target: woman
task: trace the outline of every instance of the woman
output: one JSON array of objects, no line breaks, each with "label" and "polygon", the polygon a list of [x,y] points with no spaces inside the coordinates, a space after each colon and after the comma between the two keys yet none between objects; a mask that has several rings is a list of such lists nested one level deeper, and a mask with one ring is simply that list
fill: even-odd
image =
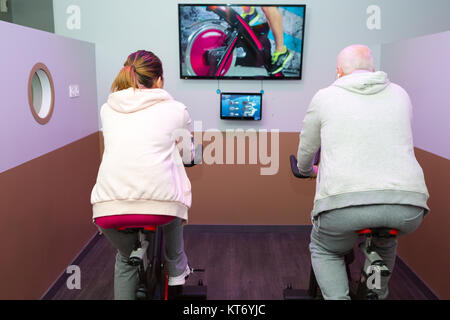
[{"label": "woman", "polygon": [[190,133],[190,117],[185,106],[174,100],[163,88],[164,83],[162,63],[158,57],[150,52],[141,50],[130,55],[114,82],[107,103],[102,106],[100,113],[103,128],[104,144],[104,152],[96,183],[92,191],[93,219],[102,232],[118,251],[116,256],[114,290],[115,299],[134,299],[138,280],[137,268],[128,265],[128,258],[137,240],[137,235],[119,232],[117,228],[124,225],[140,226],[157,223],[162,224],[165,241],[165,256],[169,274],[169,285],[182,285],[190,272],[184,250],[182,224],[188,217],[187,211],[191,204],[191,185],[184,168],[174,135],[177,131],[185,129]]}]

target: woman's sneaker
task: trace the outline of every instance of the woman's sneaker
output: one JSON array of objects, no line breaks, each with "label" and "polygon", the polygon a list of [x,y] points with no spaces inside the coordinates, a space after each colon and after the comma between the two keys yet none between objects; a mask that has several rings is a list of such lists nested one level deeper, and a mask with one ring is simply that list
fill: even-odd
[{"label": "woman's sneaker", "polygon": [[173,277],[169,276],[168,285],[169,286],[176,286],[183,285],[185,284],[185,280],[189,277],[189,275],[191,272],[191,270],[187,264],[185,271],[180,275],[175,277]]},{"label": "woman's sneaker", "polygon": [[271,75],[277,74],[277,73],[281,72],[292,58],[293,57],[293,53],[285,47],[285,50],[281,52],[276,51],[273,55],[272,58],[272,66],[270,72]]},{"label": "woman's sneaker", "polygon": [[260,16],[260,15],[257,10],[253,7],[252,6],[252,10],[249,12],[248,13],[244,11],[241,15],[242,18],[247,22],[249,26],[253,26],[257,24],[259,20]]}]

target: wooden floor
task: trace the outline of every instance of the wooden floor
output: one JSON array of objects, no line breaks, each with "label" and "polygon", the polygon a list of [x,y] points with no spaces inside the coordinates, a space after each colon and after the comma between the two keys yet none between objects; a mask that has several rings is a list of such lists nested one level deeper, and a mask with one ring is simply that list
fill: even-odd
[{"label": "wooden floor", "polygon": [[[283,288],[290,282],[294,288],[306,288],[308,284],[310,265],[310,254],[308,250],[310,227],[289,228],[286,230],[279,228],[272,232],[246,227],[225,229],[226,227],[209,230],[204,227],[187,226],[184,231],[185,247],[191,267],[207,269],[204,274],[193,274],[186,282],[194,284],[201,278],[208,287],[208,300],[281,300]],[[106,300],[113,299],[113,280],[115,251],[103,235],[80,263],[81,275],[81,290],[68,290],[65,285],[58,289],[52,299],[61,300]],[[390,283],[390,300],[423,300],[430,299],[430,294],[408,268],[398,261]],[[363,260],[357,249],[356,259],[351,268],[354,279],[358,277]]]}]

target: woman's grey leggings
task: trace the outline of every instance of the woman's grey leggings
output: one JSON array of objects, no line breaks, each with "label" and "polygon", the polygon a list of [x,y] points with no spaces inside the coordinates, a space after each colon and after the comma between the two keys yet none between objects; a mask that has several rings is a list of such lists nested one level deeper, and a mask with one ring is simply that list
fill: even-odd
[{"label": "woman's grey leggings", "polygon": [[[367,228],[386,227],[398,229],[401,236],[415,231],[422,222],[424,210],[418,207],[405,205],[368,205],[350,207],[324,212],[314,219],[310,246],[312,266],[324,299],[334,300],[349,299],[349,285],[343,256],[352,249],[357,241],[358,237],[355,231]],[[373,239],[376,251],[384,261],[391,272],[393,271],[396,255],[397,239],[392,238],[388,239]],[[381,290],[375,290],[381,300],[388,297],[388,284],[389,278],[382,277]],[[366,261],[365,270],[369,266]]]},{"label": "woman's grey leggings", "polygon": [[[115,300],[134,300],[137,288],[138,280],[138,268],[128,265],[128,259],[138,239],[137,233],[130,234],[124,233],[114,229],[100,229],[114,247],[118,249],[116,256],[114,279],[114,296]],[[180,275],[186,270],[187,264],[187,257],[184,251],[183,231],[182,220],[176,217],[173,221],[165,225],[161,226],[164,236],[164,242],[165,246],[164,251],[166,264],[170,276],[175,277]]]}]

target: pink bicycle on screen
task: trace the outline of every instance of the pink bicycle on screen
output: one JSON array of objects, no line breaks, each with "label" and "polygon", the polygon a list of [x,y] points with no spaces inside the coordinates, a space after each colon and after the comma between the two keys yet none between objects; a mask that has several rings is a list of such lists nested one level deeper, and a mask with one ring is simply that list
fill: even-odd
[{"label": "pink bicycle on screen", "polygon": [[[284,77],[283,72],[272,73],[272,66],[271,43],[268,37],[270,29],[268,22],[254,26],[250,26],[244,18],[235,10],[229,6],[207,6],[206,10],[214,13],[218,15],[221,19],[210,19],[199,22],[194,25],[196,29],[189,37],[187,45],[184,63],[190,76],[209,78],[233,77],[232,67],[236,65],[252,67],[264,67],[270,77]],[[235,77],[242,78],[246,78],[241,75]],[[259,78],[253,75],[252,78]]]}]

